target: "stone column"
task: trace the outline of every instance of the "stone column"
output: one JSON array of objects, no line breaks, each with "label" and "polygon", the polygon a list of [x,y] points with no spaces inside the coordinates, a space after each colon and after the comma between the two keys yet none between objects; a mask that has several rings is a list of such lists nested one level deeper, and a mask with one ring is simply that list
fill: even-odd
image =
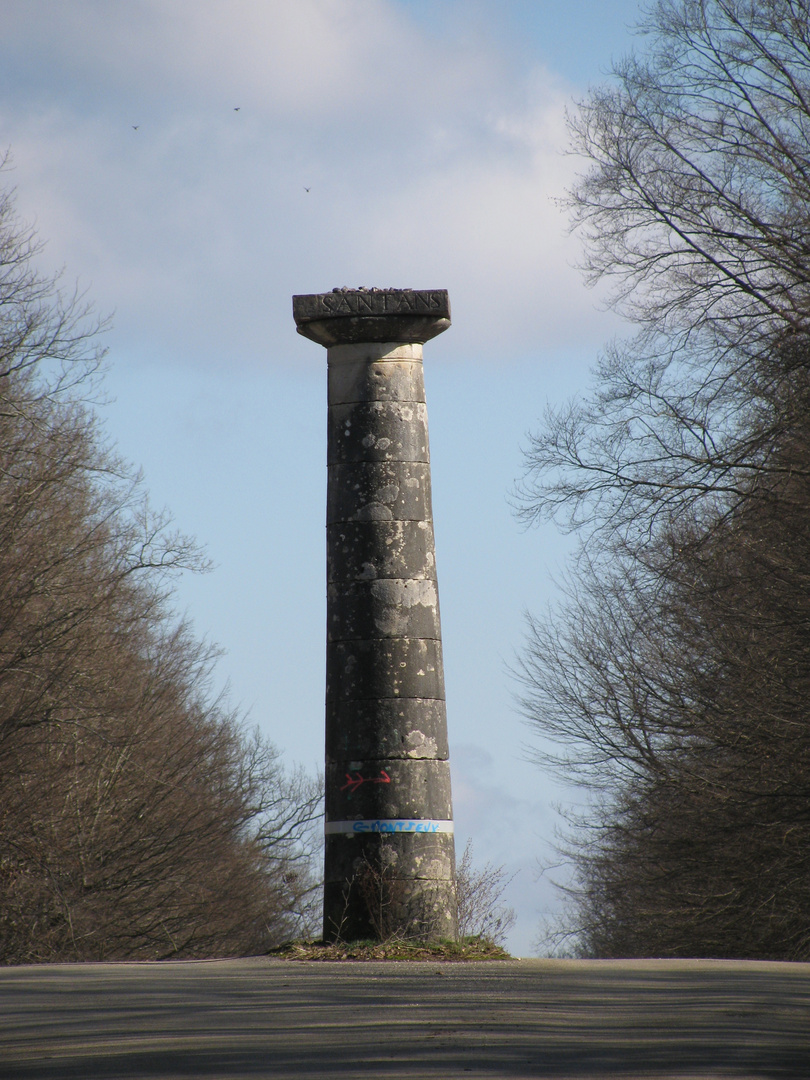
[{"label": "stone column", "polygon": [[293,310],[298,332],[328,348],[327,636],[324,940],[384,938],[396,933],[431,939],[456,937],[454,844],[440,625],[433,536],[428,435],[422,366],[422,344],[450,326],[447,291],[340,289],[329,293],[293,297]]}]

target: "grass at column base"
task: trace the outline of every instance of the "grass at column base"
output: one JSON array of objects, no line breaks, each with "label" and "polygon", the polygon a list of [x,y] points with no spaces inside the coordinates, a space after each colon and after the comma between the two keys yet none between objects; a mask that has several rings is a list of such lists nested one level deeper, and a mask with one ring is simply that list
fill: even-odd
[{"label": "grass at column base", "polygon": [[459,941],[421,942],[417,940],[393,938],[385,941],[361,941],[346,943],[326,943],[322,941],[301,941],[291,942],[271,950],[268,955],[281,959],[303,961],[419,961],[444,962],[496,961],[513,959],[502,947],[479,937],[470,937]]}]

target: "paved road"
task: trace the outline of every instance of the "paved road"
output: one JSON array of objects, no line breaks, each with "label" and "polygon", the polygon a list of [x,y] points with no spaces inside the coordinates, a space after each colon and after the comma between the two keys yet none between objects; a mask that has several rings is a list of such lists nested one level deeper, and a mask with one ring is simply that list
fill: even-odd
[{"label": "paved road", "polygon": [[772,1077],[810,1078],[810,965],[709,962],[598,962],[536,960],[494,964],[299,963],[262,959],[154,964],[94,964],[0,969],[0,1078],[11,1080],[226,1078],[373,1076],[388,1078],[600,1077],[735,1078]]}]

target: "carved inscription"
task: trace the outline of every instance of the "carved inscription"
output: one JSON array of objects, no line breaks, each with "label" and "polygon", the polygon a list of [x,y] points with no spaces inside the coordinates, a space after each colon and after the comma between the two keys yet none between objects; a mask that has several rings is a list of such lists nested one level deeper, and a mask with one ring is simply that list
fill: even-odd
[{"label": "carved inscription", "polygon": [[293,311],[296,322],[338,317],[361,316],[377,316],[397,314],[418,314],[431,315],[438,318],[449,318],[449,303],[447,290],[349,290],[340,289],[329,293],[293,296]]}]

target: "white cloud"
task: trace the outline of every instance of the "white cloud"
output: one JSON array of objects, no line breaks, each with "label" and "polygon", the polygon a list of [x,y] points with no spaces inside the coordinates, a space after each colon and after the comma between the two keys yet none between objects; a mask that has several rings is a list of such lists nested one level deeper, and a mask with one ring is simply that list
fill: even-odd
[{"label": "white cloud", "polygon": [[456,325],[446,353],[495,358],[604,337],[604,324],[570,265],[575,253],[555,201],[571,177],[571,161],[563,156],[565,90],[542,66],[522,66],[475,34],[455,41],[434,38],[393,0],[296,0],[296,4],[237,0],[132,0],[114,5],[96,0],[61,5],[8,1],[0,6],[6,29],[0,54],[14,64],[16,93],[0,96],[0,139],[12,143],[22,207],[39,219],[51,261],[80,276],[104,311],[115,309],[118,340],[203,363],[260,360],[280,351],[268,343],[291,340],[290,294],[348,284],[388,284],[450,288]]}]

